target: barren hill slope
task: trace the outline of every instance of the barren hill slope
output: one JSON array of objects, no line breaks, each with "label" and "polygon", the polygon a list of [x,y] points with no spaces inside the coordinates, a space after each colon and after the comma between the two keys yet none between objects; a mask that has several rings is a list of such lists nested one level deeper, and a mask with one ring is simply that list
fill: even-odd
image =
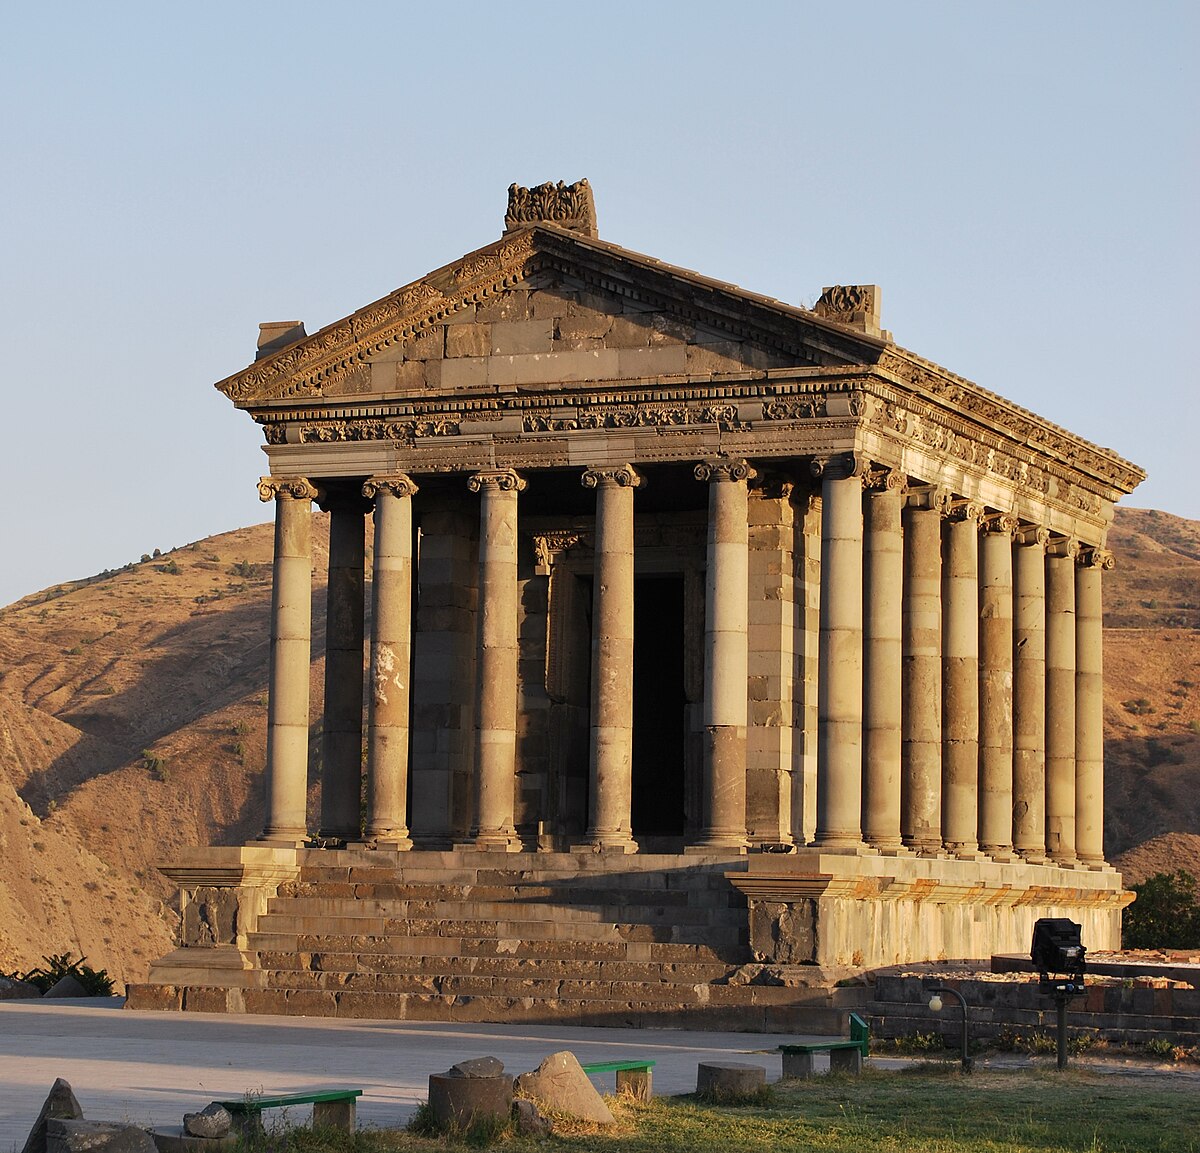
[{"label": "barren hill slope", "polygon": [[[69,949],[124,981],[143,979],[149,960],[170,950],[174,920],[171,889],[155,869],[184,845],[242,842],[262,827],[260,777],[265,749],[271,526],[261,525],[213,537],[91,580],[60,585],[0,610],[0,970],[33,965],[45,954]],[[1110,857],[1163,833],[1200,833],[1200,524],[1159,512],[1120,509],[1110,538],[1119,566],[1106,576],[1107,849]],[[314,654],[321,653],[325,590],[314,580]],[[320,717],[323,668],[319,659],[312,666],[312,716]],[[324,517],[317,517],[315,575],[324,571]]]},{"label": "barren hill slope", "polygon": [[[241,842],[261,829],[260,775],[264,759],[272,528],[263,524],[214,537],[92,579],[58,586],[0,610],[0,902],[0,969],[29,968],[48,953],[69,950],[127,982],[144,976],[148,962],[172,947],[172,889],[155,869],[185,845]],[[315,652],[319,652],[324,603],[323,587],[314,588]],[[321,668],[314,668],[314,708],[320,710]]]}]

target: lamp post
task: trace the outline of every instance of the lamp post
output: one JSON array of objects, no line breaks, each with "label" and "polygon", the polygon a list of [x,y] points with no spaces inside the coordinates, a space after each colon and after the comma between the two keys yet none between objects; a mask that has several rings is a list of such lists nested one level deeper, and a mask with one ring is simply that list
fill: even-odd
[{"label": "lamp post", "polygon": [[948,995],[955,997],[960,1003],[962,1014],[961,1047],[961,1068],[964,1073],[970,1073],[973,1068],[973,1060],[969,1055],[969,1039],[967,1003],[961,993],[954,989],[946,988],[936,988],[931,991],[931,995],[928,1005],[931,1011],[940,1012],[943,1006],[943,996]]}]

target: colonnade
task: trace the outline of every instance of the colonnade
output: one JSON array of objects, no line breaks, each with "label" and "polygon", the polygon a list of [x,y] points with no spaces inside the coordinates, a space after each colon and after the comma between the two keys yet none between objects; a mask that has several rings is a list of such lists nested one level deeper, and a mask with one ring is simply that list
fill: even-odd
[{"label": "colonnade", "polygon": [[1112,555],[945,493],[883,469],[863,476],[856,460],[846,456],[815,467],[822,487],[822,551],[818,695],[817,846],[829,850],[953,856],[1100,868],[1103,863],[1103,733],[1101,572],[1112,567]]},{"label": "colonnade", "polygon": [[[1103,863],[1103,791],[1101,570],[1112,565],[1110,554],[1061,537],[887,470],[863,472],[854,456],[813,463],[821,497],[816,846],[829,851],[946,855],[1098,867]],[[259,494],[277,505],[264,840],[298,843],[306,838],[311,583],[310,502],[321,499],[331,512],[320,838],[411,848],[406,809],[411,649],[413,479],[397,474],[369,478],[359,492],[328,494],[304,477],[264,477]],[[704,782],[699,851],[743,851],[746,838],[748,572],[748,462],[699,462],[693,473],[708,489],[703,702]],[[635,852],[631,823],[634,499],[645,479],[629,464],[583,470],[580,483],[595,493],[588,823],[582,846],[598,851]],[[473,843],[482,849],[520,849],[514,818],[518,692],[517,510],[525,479],[509,468],[470,475],[465,486],[479,498]],[[374,505],[375,527],[368,702],[365,823],[361,811],[364,516]]]}]

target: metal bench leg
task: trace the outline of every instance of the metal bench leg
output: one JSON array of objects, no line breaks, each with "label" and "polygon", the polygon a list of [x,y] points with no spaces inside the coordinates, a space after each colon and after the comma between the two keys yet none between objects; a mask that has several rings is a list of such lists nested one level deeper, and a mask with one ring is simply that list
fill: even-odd
[{"label": "metal bench leg", "polygon": [[650,1100],[652,1096],[652,1070],[616,1070],[616,1088],[618,1093],[628,1093],[636,1099],[644,1101]]},{"label": "metal bench leg", "polygon": [[815,1075],[814,1054],[810,1052],[800,1053],[788,1053],[784,1052],[782,1060],[782,1074],[784,1078],[810,1078]]},{"label": "metal bench leg", "polygon": [[857,1075],[862,1073],[862,1054],[860,1049],[856,1048],[830,1050],[830,1072],[840,1071],[852,1073]]},{"label": "metal bench leg", "polygon": [[337,1101],[315,1102],[313,1108],[313,1127],[324,1127],[337,1128],[353,1134],[356,1128],[356,1101],[352,1099],[347,1101]]}]

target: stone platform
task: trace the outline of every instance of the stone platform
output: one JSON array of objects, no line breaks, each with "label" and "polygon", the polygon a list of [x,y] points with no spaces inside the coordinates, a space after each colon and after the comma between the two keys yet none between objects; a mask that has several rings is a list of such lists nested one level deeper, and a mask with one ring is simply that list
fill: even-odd
[{"label": "stone platform", "polygon": [[855,998],[835,982],[858,967],[970,954],[981,938],[1012,950],[1024,948],[1037,916],[1074,916],[1097,947],[1110,947],[1124,899],[1116,873],[1040,866],[803,851],[784,857],[771,855],[451,852],[250,847],[197,850],[164,871],[182,888],[182,946],[152,966],[148,981],[129,988],[129,1008],[423,1020],[506,1021],[819,1033],[841,1033]]}]

